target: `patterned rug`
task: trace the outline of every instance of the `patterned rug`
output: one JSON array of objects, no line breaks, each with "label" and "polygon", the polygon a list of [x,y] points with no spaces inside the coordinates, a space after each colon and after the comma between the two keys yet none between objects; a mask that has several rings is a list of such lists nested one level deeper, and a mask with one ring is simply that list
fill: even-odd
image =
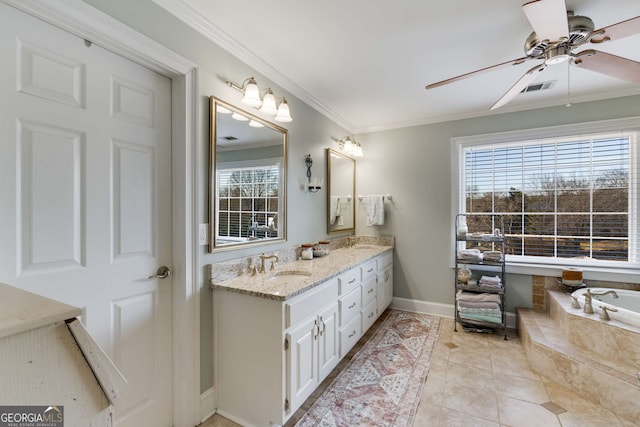
[{"label": "patterned rug", "polygon": [[348,365],[335,379],[296,425],[298,427],[408,426],[412,425],[430,364],[432,351],[437,339],[440,323],[440,318],[428,315],[392,310],[374,335],[352,359]]}]

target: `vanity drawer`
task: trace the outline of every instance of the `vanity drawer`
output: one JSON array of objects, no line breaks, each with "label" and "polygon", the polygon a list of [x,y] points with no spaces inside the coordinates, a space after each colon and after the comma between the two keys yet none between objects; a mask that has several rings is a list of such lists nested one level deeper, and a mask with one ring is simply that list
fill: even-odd
[{"label": "vanity drawer", "polygon": [[373,324],[376,320],[378,316],[377,315],[377,298],[374,297],[372,301],[362,310],[362,333],[366,332]]},{"label": "vanity drawer", "polygon": [[385,269],[385,268],[393,263],[393,253],[394,252],[390,251],[383,254],[378,257],[378,262],[377,267],[378,271],[381,271]]},{"label": "vanity drawer", "polygon": [[361,304],[361,289],[359,285],[356,289],[354,289],[349,293],[341,298],[339,302],[340,318],[340,325],[344,326],[352,320],[360,312]]},{"label": "vanity drawer", "polygon": [[376,297],[377,281],[377,276],[373,276],[367,280],[362,284],[362,306],[366,306]]},{"label": "vanity drawer", "polygon": [[375,277],[377,270],[377,261],[378,260],[374,259],[367,262],[361,266],[362,272],[362,281],[365,281],[371,277]]},{"label": "vanity drawer", "polygon": [[338,297],[338,281],[334,278],[319,286],[315,289],[309,291],[299,296],[294,298],[289,302],[285,304],[285,328],[288,328],[303,320],[310,315],[314,315],[322,308],[330,303],[335,301]]},{"label": "vanity drawer", "polygon": [[348,352],[357,342],[362,334],[361,329],[361,320],[360,316],[357,316],[343,328],[341,329],[340,334],[340,358],[344,357]]},{"label": "vanity drawer", "polygon": [[338,276],[338,281],[340,285],[340,294],[343,295],[345,294],[355,287],[359,285],[360,281],[360,268],[355,268],[348,271]]}]

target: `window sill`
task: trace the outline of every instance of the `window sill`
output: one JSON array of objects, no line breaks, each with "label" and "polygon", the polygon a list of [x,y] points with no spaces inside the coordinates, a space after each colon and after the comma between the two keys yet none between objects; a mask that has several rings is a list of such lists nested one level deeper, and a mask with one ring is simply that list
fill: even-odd
[{"label": "window sill", "polygon": [[[627,268],[615,268],[597,267],[581,266],[579,267],[583,272],[583,276],[585,280],[592,280],[616,282],[631,283],[640,283],[640,276],[637,269]],[[511,274],[534,275],[556,277],[560,278],[565,267],[554,265],[535,264],[529,263],[507,262],[506,267],[506,272]]]}]

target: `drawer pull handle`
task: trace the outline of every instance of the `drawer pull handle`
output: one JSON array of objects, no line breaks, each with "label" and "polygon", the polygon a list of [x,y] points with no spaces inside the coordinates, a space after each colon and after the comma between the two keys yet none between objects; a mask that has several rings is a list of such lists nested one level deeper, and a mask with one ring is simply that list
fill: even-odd
[{"label": "drawer pull handle", "polygon": [[373,292],[375,290],[372,288],[370,289],[369,289],[367,293],[369,294]]},{"label": "drawer pull handle", "polygon": [[366,272],[369,273],[373,272],[373,268],[371,268]]},{"label": "drawer pull handle", "polygon": [[370,313],[368,316],[368,318],[370,318],[374,316],[374,314],[375,313],[371,312]]},{"label": "drawer pull handle", "polygon": [[356,331],[355,330],[350,334],[349,333],[348,338],[351,338],[355,336],[356,335]]},{"label": "drawer pull handle", "polygon": [[352,309],[352,308],[356,307],[356,302],[352,303],[352,304],[348,306],[348,309]]},{"label": "drawer pull handle", "polygon": [[355,283],[356,279],[355,278],[353,279],[349,281],[348,280],[348,284],[350,284]]}]

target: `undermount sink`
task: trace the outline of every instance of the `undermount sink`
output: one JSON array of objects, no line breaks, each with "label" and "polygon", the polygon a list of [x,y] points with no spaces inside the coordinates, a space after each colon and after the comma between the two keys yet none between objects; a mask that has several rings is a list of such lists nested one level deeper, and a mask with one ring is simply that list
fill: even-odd
[{"label": "undermount sink", "polygon": [[311,276],[311,272],[296,270],[284,270],[273,273],[270,277],[266,278],[269,283],[280,282],[289,282],[298,279],[303,279]]}]

